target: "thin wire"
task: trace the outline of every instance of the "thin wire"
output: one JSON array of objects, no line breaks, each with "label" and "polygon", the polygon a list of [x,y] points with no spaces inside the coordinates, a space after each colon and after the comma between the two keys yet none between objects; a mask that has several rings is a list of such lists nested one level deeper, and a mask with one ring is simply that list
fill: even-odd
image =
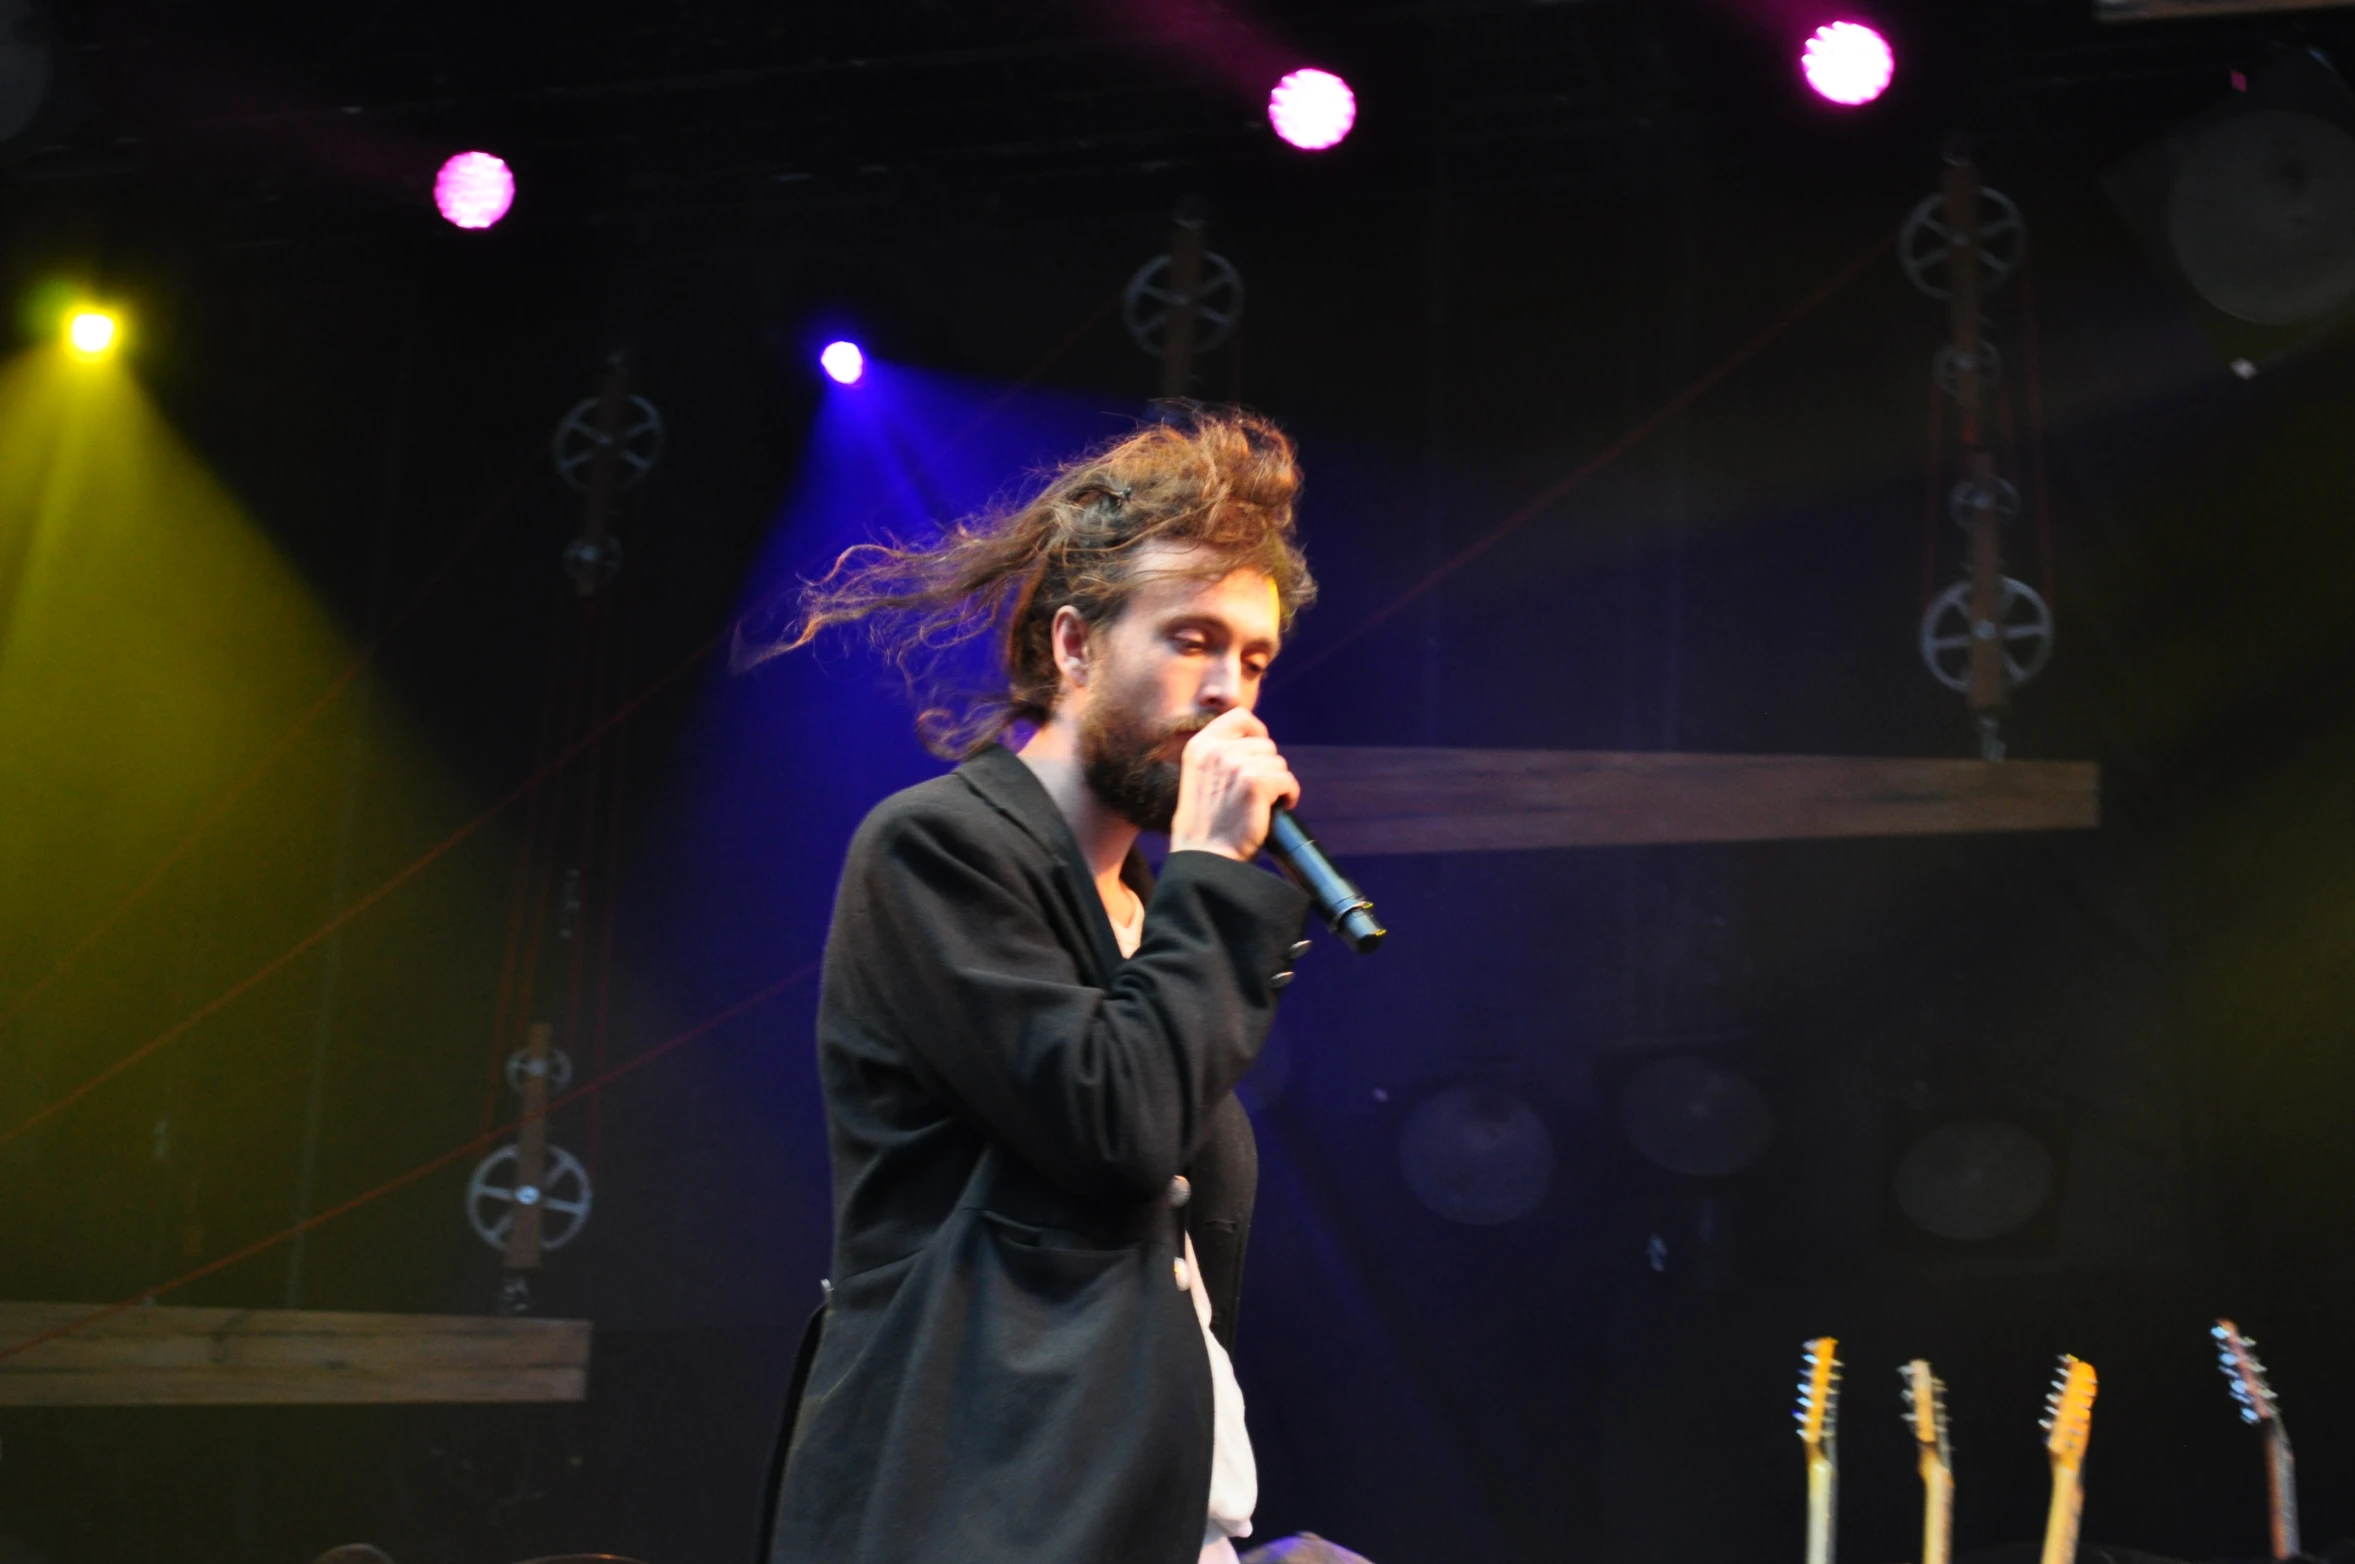
[{"label": "thin wire", "polygon": [[1,1362],[145,1304],[244,1261],[399,1190],[586,1095],[593,1094],[767,1002],[815,973],[820,963],[813,961],[602,1075],[553,1098],[536,1113],[527,1113],[473,1138],[355,1196],[277,1232],[82,1317],[0,1349]]},{"label": "thin wire", "polygon": [[[545,803],[542,795],[536,791],[529,801],[518,837],[518,851],[486,1064],[480,1122],[485,1131],[494,1122],[498,1104],[498,1091],[508,1050],[508,1027],[516,1006],[521,959],[534,892],[540,815]],[[531,760],[535,770],[547,762],[556,739],[556,720],[563,667],[564,625],[560,616],[550,622],[542,696]]]},{"label": "thin wire", "polygon": [[[601,1073],[606,1068],[610,1030],[612,978],[615,966],[622,851],[625,817],[623,808],[628,762],[629,728],[625,725],[614,734],[612,803],[600,910],[602,926],[594,1025],[589,1055],[589,1067]],[[632,666],[636,615],[632,591],[625,585],[619,602],[620,628],[620,681],[626,689]],[[591,1100],[585,1160],[592,1177],[597,1171],[602,1129],[602,1098]]]},{"label": "thin wire", "polygon": [[[744,616],[732,616],[638,693],[481,812],[298,943],[185,1018],[0,1134],[0,1150],[179,1038],[270,977],[462,843],[515,802],[530,795],[597,742],[604,733],[631,720],[635,713],[715,650],[732,641]],[[1117,293],[1099,306],[934,455],[927,466],[970,437],[1042,375],[1109,314],[1118,301]],[[405,616],[419,599],[413,598],[395,619]]]},{"label": "thin wire", "polygon": [[[591,930],[582,910],[595,906],[599,894],[593,870],[598,844],[600,790],[609,761],[608,737],[601,738],[579,776],[580,795],[578,836],[574,850],[567,907],[560,916],[570,918],[563,1038],[585,1068],[592,1063],[582,1045],[582,1020]],[[618,613],[613,596],[598,598],[590,656],[593,678],[589,709],[592,714],[601,711],[613,693],[608,686],[617,664],[615,623]]]},{"label": "thin wire", "polygon": [[1934,367],[1928,380],[1929,402],[1929,430],[1927,435],[1921,562],[1922,612],[1926,615],[1937,594],[1936,580],[1938,524],[1941,490],[1945,390],[1938,382]]},{"label": "thin wire", "polygon": [[392,633],[425,602],[487,531],[490,523],[513,497],[541,456],[536,445],[530,458],[497,493],[449,553],[279,739],[148,874],[89,929],[46,974],[15,996],[0,1013],[0,1030],[4,1030],[111,932],[287,754],[299,737],[339,698],[375,659]]},{"label": "thin wire", "polygon": [[[567,791],[560,787],[550,790],[555,797],[538,796],[539,815],[546,820],[546,841],[525,912],[525,938],[512,1008],[515,1019],[531,1025],[551,907],[563,854]],[[593,597],[580,605],[581,612],[558,614],[560,633],[568,631],[572,652],[557,731],[560,737],[582,731],[594,738],[604,731],[598,719],[601,691],[594,686],[596,650],[602,622],[602,601]],[[590,745],[590,772],[594,774],[595,745]]]},{"label": "thin wire", "polygon": [[733,625],[724,625],[623,706],[503,796],[309,935],[202,1007],[0,1135],[1,1149],[185,1034],[334,933],[456,847],[585,752],[606,728],[626,720],[726,641]]},{"label": "thin wire", "polygon": [[2021,256],[2022,322],[2030,460],[2036,519],[2040,570],[2048,609],[2057,602],[2046,451],[2032,251],[2026,251]]},{"label": "thin wire", "polygon": [[1287,671],[1282,684],[1297,682],[1527,524],[1652,434],[1749,361],[1860,274],[1892,241],[1883,237],[1782,313],[1774,322],[1561,479],[1423,577],[1382,608]]}]

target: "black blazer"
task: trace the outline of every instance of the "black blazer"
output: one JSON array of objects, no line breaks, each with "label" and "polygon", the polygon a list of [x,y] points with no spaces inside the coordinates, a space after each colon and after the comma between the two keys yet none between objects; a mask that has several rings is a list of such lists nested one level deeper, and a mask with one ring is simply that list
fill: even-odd
[{"label": "black blazer", "polygon": [[[1199,1326],[1173,1271],[1190,1227],[1222,1339],[1230,1341],[1257,1166],[1249,1125],[1231,1090],[1262,1047],[1308,903],[1288,881],[1211,853],[1172,853],[1157,884],[1133,854],[1123,872],[1148,904],[1141,948],[1124,962],[1069,825],[1026,764],[995,745],[948,775],[893,795],[867,816],[848,851],[826,955],[817,1037],[837,1200],[833,1294],[790,1442],[775,1518],[771,1564],[1193,1564],[1205,1525],[1212,1438],[1212,1388]],[[1172,1178],[1184,1171],[1196,1196],[1174,1207]]]}]

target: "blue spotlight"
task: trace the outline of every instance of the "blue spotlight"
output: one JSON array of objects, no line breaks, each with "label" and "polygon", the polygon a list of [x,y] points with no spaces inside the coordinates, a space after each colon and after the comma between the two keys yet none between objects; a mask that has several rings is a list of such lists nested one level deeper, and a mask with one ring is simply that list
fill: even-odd
[{"label": "blue spotlight", "polygon": [[856,343],[846,340],[838,340],[826,346],[819,356],[821,366],[830,378],[844,385],[856,384],[862,379],[865,368],[865,359],[862,351]]}]

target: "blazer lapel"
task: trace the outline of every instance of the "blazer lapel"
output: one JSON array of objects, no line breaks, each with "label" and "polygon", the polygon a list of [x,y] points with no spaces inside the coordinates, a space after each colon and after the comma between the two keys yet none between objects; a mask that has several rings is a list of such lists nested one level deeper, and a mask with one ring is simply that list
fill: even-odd
[{"label": "blazer lapel", "polygon": [[[1007,746],[995,742],[960,764],[957,774],[983,798],[1030,836],[1053,862],[1059,887],[1080,925],[1092,935],[1092,950],[1073,954],[1094,969],[1087,974],[1096,986],[1106,986],[1123,959],[1107,914],[1070,825],[1030,768]],[[1150,877],[1134,850],[1123,868],[1123,879],[1134,885],[1144,875],[1144,895],[1150,895]]]}]

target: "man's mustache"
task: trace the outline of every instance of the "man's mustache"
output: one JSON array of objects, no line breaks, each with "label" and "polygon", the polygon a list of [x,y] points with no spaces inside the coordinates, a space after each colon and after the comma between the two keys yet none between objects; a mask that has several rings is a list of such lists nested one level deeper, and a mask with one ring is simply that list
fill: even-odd
[{"label": "man's mustache", "polygon": [[1190,739],[1204,729],[1215,717],[1210,714],[1198,714],[1178,720],[1167,728],[1158,749],[1174,761]]}]

